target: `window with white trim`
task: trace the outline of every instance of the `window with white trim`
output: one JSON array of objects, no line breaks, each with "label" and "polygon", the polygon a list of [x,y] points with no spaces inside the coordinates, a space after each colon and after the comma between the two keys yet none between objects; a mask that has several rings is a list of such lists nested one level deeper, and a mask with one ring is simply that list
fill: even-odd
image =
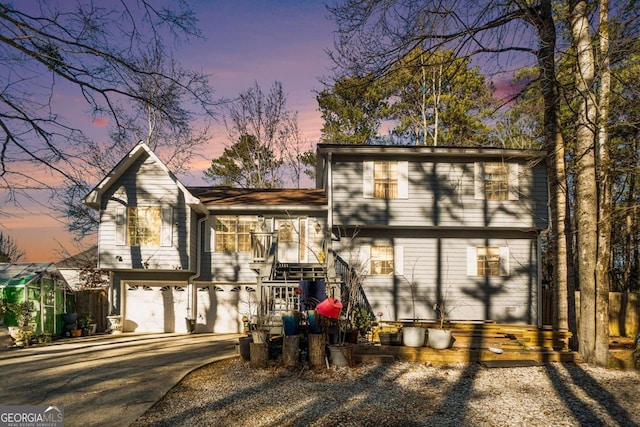
[{"label": "window with white trim", "polygon": [[474,186],[475,184],[474,195],[475,199],[498,201],[515,200],[519,200],[519,191],[518,164],[498,161],[496,162],[476,162],[474,165]]},{"label": "window with white trim", "polygon": [[509,276],[509,247],[487,246],[478,246],[467,248],[467,274],[471,276]]},{"label": "window with white trim", "polygon": [[363,161],[363,198],[390,199],[408,199],[408,162],[404,161]]},{"label": "window with white trim", "polygon": [[392,246],[371,246],[370,271],[372,275],[392,275],[394,272],[394,250]]},{"label": "window with white trim", "polygon": [[173,212],[172,208],[162,208],[158,206],[130,206],[116,208],[116,245],[124,245],[145,247],[162,246],[171,246],[173,242]]},{"label": "window with white trim", "polygon": [[160,207],[128,207],[127,222],[127,243],[131,246],[160,246],[161,217],[161,211]]},{"label": "window with white trim", "polygon": [[251,237],[250,232],[256,229],[257,223],[257,217],[253,216],[216,216],[214,220],[214,225],[213,229],[215,242],[214,247],[214,252],[251,252]]}]

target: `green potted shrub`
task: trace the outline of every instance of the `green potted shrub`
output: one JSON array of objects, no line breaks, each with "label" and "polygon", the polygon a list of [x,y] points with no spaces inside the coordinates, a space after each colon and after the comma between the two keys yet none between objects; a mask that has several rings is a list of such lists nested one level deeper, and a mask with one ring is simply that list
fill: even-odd
[{"label": "green potted shrub", "polygon": [[89,335],[89,329],[91,324],[93,324],[94,319],[90,313],[83,313],[78,316],[77,320],[77,324],[78,328],[82,331],[82,335]]},{"label": "green potted shrub", "polygon": [[17,325],[9,326],[9,333],[14,340],[23,336],[18,331],[27,330],[32,330],[31,323],[35,316],[35,306],[33,301],[24,301],[19,303],[4,303],[2,310],[5,313],[11,314],[16,318]]}]

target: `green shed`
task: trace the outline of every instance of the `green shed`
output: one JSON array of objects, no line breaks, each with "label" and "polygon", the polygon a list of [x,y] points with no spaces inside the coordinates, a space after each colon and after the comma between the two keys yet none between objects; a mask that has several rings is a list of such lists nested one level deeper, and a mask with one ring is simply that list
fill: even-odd
[{"label": "green shed", "polygon": [[[44,333],[58,335],[62,333],[64,324],[62,317],[63,312],[74,312],[74,299],[71,290],[66,281],[59,272],[54,263],[0,263],[0,300],[9,303],[20,303],[26,301],[33,301],[36,311],[32,327],[36,334]],[[9,326],[17,326],[17,320],[11,314],[5,313],[5,323]]]}]

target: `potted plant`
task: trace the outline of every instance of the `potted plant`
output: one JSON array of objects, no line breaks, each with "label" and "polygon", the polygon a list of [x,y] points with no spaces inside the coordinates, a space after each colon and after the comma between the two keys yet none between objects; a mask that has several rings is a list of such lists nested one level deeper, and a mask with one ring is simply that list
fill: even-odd
[{"label": "potted plant", "polygon": [[31,331],[32,329],[31,323],[34,317],[35,307],[33,301],[25,301],[18,303],[3,303],[3,312],[11,314],[16,318],[17,325],[13,326],[9,326],[9,333],[14,340],[17,340],[20,331],[27,330]]},{"label": "potted plant", "polygon": [[449,305],[445,293],[438,302],[433,305],[433,309],[437,316],[439,328],[428,328],[428,337],[427,339],[429,347],[436,349],[444,349],[449,348],[452,344],[452,335],[451,330],[444,328],[444,324],[449,313],[453,310],[454,306]]},{"label": "potted plant", "polygon": [[411,294],[413,323],[411,326],[403,326],[401,331],[402,335],[403,344],[408,347],[420,347],[424,346],[427,329],[417,324],[416,309],[416,304],[418,297],[417,285],[413,277],[413,272],[412,275],[411,280],[407,281],[410,289]]},{"label": "potted plant", "polygon": [[77,325],[78,329],[82,331],[82,335],[89,335],[90,333],[90,326],[93,322],[94,320],[91,314],[89,313],[83,313],[78,316],[77,321]]}]

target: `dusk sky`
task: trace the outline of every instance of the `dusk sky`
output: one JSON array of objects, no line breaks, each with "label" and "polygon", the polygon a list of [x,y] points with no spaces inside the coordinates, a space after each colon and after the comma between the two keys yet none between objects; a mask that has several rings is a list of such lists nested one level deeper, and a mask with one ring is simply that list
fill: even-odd
[{"label": "dusk sky", "polygon": [[[275,80],[282,82],[288,100],[287,109],[298,112],[302,138],[311,143],[317,142],[320,135],[321,121],[314,93],[322,88],[319,77],[330,75],[331,64],[324,50],[332,47],[334,24],[327,18],[328,12],[321,1],[265,0],[224,0],[208,1],[200,0],[192,3],[199,20],[199,26],[206,40],[193,40],[190,45],[180,46],[176,56],[184,67],[198,69],[210,75],[210,83],[217,97],[232,98],[257,82],[266,92]],[[72,255],[78,250],[71,242],[62,224],[38,206],[34,212],[6,208],[13,216],[0,217],[0,228],[14,239],[20,249],[27,253],[23,261],[38,262],[54,262],[60,259],[60,245],[64,246]],[[93,138],[106,138],[105,121],[91,122],[89,116],[75,112],[68,118],[85,130],[88,126]],[[205,157],[209,159],[217,157],[228,143],[224,129],[220,127],[214,130],[213,139],[205,149]],[[191,176],[183,179],[186,185],[203,185],[202,172],[209,164],[203,160],[192,166]],[[76,97],[70,97],[69,103],[79,102]],[[104,177],[95,177],[95,185]],[[71,111],[60,112],[67,116]]]}]

